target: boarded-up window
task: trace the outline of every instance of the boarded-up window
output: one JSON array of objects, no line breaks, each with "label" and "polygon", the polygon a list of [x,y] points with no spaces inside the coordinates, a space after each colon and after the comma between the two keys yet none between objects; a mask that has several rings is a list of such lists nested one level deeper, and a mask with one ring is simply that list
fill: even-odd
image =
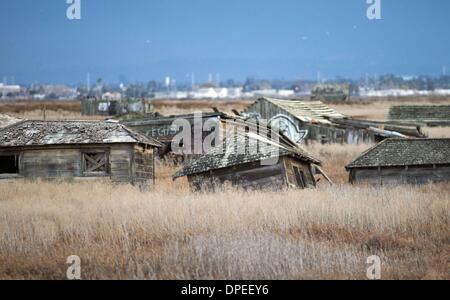
[{"label": "boarded-up window", "polygon": [[18,155],[0,155],[0,174],[18,174],[19,172],[18,159]]},{"label": "boarded-up window", "polygon": [[89,176],[98,176],[105,175],[109,174],[109,157],[107,151],[94,151],[90,152],[84,152],[82,156],[83,174]]},{"label": "boarded-up window", "polygon": [[293,167],[296,181],[298,187],[304,189],[306,187],[305,184],[304,176],[302,171],[300,171],[298,167],[295,166]]}]

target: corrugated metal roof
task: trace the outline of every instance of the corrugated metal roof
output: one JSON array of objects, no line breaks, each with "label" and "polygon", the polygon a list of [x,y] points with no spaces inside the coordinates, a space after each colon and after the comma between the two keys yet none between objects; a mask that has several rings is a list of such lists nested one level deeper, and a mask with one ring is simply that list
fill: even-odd
[{"label": "corrugated metal roof", "polygon": [[375,146],[364,152],[346,167],[348,169],[354,168],[375,167],[401,166],[450,164],[450,139],[400,139],[395,138],[391,139],[386,139]]},{"label": "corrugated metal roof", "polygon": [[85,121],[23,121],[7,127],[0,130],[0,147],[33,146],[70,144],[104,144],[127,143],[137,143],[151,145],[159,148],[162,145],[157,141],[135,132],[121,124],[109,122]]}]

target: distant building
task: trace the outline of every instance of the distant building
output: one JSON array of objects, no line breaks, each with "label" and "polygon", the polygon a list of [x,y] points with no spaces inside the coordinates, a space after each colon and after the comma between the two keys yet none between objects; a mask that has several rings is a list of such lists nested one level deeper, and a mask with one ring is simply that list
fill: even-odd
[{"label": "distant building", "polygon": [[94,115],[103,116],[116,116],[124,114],[134,113],[141,114],[146,114],[152,110],[152,105],[148,101],[141,99],[125,99],[127,100],[107,99],[85,98],[81,100],[82,110],[82,115],[86,115],[90,116]]},{"label": "distant building", "polygon": [[7,97],[8,95],[12,95],[17,94],[21,92],[21,87],[18,85],[6,85],[2,83],[0,83],[0,97]]},{"label": "distant building", "polygon": [[367,183],[375,185],[406,184],[423,184],[431,182],[441,182],[450,181],[450,139],[387,139],[363,153],[348,165],[345,167],[350,174],[349,179],[351,183]]},{"label": "distant building", "polygon": [[117,182],[127,182],[146,188],[153,186],[154,182],[154,157],[155,149],[161,146],[159,142],[135,132],[118,123],[85,121],[23,121],[0,130],[0,179],[41,178],[51,179],[64,178],[89,179],[107,179]]},{"label": "distant building", "polygon": [[122,98],[122,94],[118,92],[105,92],[107,93],[103,93],[101,98],[103,99],[101,100],[116,101],[120,101]]},{"label": "distant building", "polygon": [[311,100],[328,101],[345,101],[350,99],[350,89],[349,85],[326,84],[320,84],[313,87],[311,91]]}]

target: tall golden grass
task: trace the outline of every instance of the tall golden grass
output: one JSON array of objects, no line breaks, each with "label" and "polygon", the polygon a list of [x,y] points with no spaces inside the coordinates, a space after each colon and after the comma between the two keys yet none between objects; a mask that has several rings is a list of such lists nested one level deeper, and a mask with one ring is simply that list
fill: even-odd
[{"label": "tall golden grass", "polygon": [[[77,255],[81,258],[82,278],[87,279],[366,279],[367,256],[380,255],[382,262],[382,279],[449,279],[450,244],[449,225],[450,184],[432,184],[420,187],[410,186],[387,187],[349,186],[344,166],[371,145],[327,145],[311,144],[306,149],[322,160],[324,169],[336,184],[332,187],[322,180],[316,190],[296,190],[247,192],[227,187],[218,194],[190,192],[185,178],[172,182],[171,176],[177,168],[158,161],[156,188],[144,193],[131,186],[94,181],[86,182],[0,181],[0,279],[66,279],[67,256]],[[336,108],[352,115],[384,118],[391,103],[386,102],[381,107],[377,104],[356,106],[335,104]],[[156,110],[168,114],[205,110],[215,104],[205,101],[173,105],[165,101],[155,104]],[[47,117],[54,119],[67,119],[80,118],[79,107],[71,104],[70,109],[47,106]],[[33,106],[16,112],[14,106],[7,107],[0,105],[0,112],[39,119],[40,109]],[[430,130],[433,136],[448,135],[448,128]],[[220,109],[234,108],[235,103],[218,105]],[[249,103],[239,102],[243,107]]]},{"label": "tall golden grass", "polygon": [[57,182],[35,181],[0,183],[0,279],[65,279],[68,255],[78,255],[81,259],[81,274],[83,279],[366,279],[367,256],[378,255],[382,261],[382,279],[449,279],[450,244],[449,227],[450,184],[432,184],[420,187],[405,186],[376,188],[365,186],[351,186],[346,184],[322,185],[316,190],[296,190],[247,192],[229,187],[218,193],[192,193],[184,180],[172,182],[170,176],[175,168],[158,164],[158,179],[155,189],[143,193],[129,185],[115,185],[105,182]]}]

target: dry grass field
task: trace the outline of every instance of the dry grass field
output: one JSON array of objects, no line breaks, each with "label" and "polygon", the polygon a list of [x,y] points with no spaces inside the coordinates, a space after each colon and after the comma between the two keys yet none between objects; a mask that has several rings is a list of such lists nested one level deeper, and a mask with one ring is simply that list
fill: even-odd
[{"label": "dry grass field", "polygon": [[360,279],[366,279],[366,257],[376,254],[382,258],[382,279],[449,279],[450,243],[450,184],[444,184],[416,187],[406,186],[377,188],[347,185],[342,163],[361,150],[360,146],[326,146],[314,145],[310,149],[325,159],[325,167],[338,183],[332,186],[322,181],[317,190],[296,190],[249,192],[228,188],[218,193],[191,193],[184,179],[173,182],[170,177],[176,167],[158,163],[157,185],[154,190],[143,193],[131,186],[123,185],[116,186],[103,182],[0,182],[0,279],[65,279],[67,256],[77,255],[81,258],[82,278],[87,279]]},{"label": "dry grass field", "polygon": [[[327,145],[311,144],[306,148],[323,161],[323,168],[336,183],[332,186],[321,180],[317,189],[248,192],[228,187],[217,193],[192,193],[184,178],[173,182],[171,178],[177,167],[158,161],[156,188],[145,193],[129,185],[117,185],[96,181],[49,182],[45,181],[0,181],[0,279],[66,279],[66,258],[72,254],[81,257],[81,277],[85,279],[366,279],[367,256],[378,255],[382,261],[382,279],[450,279],[450,184],[431,184],[424,186],[371,187],[349,185],[345,165],[371,145]],[[179,102],[161,101],[155,103],[155,109],[163,114],[185,113],[197,110],[209,111],[212,106],[228,111],[234,108],[241,110],[251,102],[241,101],[219,103],[204,101]],[[391,101],[361,104],[334,104],[333,107],[350,115],[384,119]],[[74,102],[47,102],[46,114],[49,119],[81,119],[80,106]],[[27,118],[41,118],[42,110],[37,105],[0,103],[0,112]],[[431,128],[429,132],[434,136],[450,136],[450,128]]]}]

